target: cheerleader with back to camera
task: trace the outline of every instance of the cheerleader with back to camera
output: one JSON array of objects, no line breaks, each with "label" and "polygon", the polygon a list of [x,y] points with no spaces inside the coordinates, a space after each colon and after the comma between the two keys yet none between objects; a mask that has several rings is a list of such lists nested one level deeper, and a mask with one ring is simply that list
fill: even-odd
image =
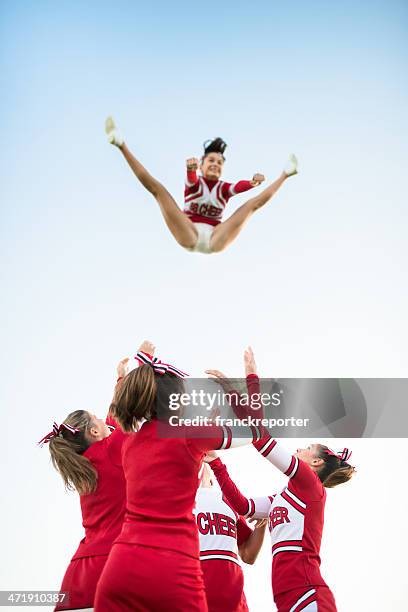
[{"label": "cheerleader with back to camera", "polygon": [[[122,446],[127,437],[109,411],[106,421],[85,410],[76,410],[68,415],[60,425],[54,423],[52,430],[39,441],[40,446],[48,445],[53,465],[60,474],[68,490],[76,490],[79,495],[85,537],[81,541],[67,568],[61,586],[60,593],[65,594],[56,607],[56,610],[93,610],[96,587],[114,541],[121,532],[126,505],[126,485],[121,458]],[[127,375],[129,358],[125,358],[117,366],[118,379],[116,389],[120,386],[122,379]],[[138,348],[151,353],[155,350],[151,343],[145,342]]]}]

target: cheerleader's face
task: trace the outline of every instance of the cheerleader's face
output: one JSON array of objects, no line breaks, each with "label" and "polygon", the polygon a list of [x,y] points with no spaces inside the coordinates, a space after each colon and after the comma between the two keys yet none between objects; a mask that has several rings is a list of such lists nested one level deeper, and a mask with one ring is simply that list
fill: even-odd
[{"label": "cheerleader's face", "polygon": [[200,168],[203,176],[210,180],[218,180],[221,176],[224,164],[223,156],[219,153],[210,153],[202,160]]},{"label": "cheerleader's face", "polygon": [[297,449],[296,455],[298,459],[300,459],[306,463],[312,468],[317,469],[321,467],[322,463],[324,463],[323,459],[319,457],[320,448],[320,444],[310,444],[307,448],[301,449]]},{"label": "cheerleader's face", "polygon": [[103,419],[99,419],[96,415],[91,415],[92,421],[90,427],[88,431],[88,435],[93,442],[98,441],[103,439],[109,436],[111,432]]}]

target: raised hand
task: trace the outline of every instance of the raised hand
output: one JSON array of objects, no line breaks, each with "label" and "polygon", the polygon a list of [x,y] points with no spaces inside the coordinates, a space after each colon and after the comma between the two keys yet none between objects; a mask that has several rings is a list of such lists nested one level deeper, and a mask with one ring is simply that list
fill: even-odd
[{"label": "raised hand", "polygon": [[255,187],[259,185],[264,181],[265,181],[265,177],[263,174],[257,173],[255,173],[250,183],[253,187]]},{"label": "raised hand", "polygon": [[199,167],[200,163],[198,159],[196,158],[190,158],[186,160],[186,166],[188,171],[196,171]]},{"label": "raised hand", "polygon": [[138,352],[143,352],[153,356],[156,348],[154,344],[148,340],[144,340],[146,341],[143,341],[138,350]]},{"label": "raised hand", "polygon": [[222,387],[224,391],[228,393],[230,391],[234,390],[233,384],[227,377],[227,376],[220,371],[216,370],[209,369],[204,372],[209,375],[212,380],[217,383]]},{"label": "raised hand", "polygon": [[249,347],[245,350],[244,354],[244,358],[245,374],[247,376],[251,374],[257,374],[257,368],[253,351],[251,347]]},{"label": "raised hand", "polygon": [[128,371],[128,367],[129,357],[125,357],[127,358],[124,358],[118,363],[117,368],[117,373],[118,379],[124,378],[127,375]]}]

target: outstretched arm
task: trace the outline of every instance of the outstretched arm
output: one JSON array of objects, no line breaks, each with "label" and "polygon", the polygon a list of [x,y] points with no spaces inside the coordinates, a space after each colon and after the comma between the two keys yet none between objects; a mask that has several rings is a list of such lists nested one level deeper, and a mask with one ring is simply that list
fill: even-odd
[{"label": "outstretched arm", "polygon": [[[125,357],[119,362],[117,366],[117,379],[116,384],[114,390],[114,397],[117,390],[120,385],[123,378],[127,375],[128,371],[128,367],[129,357]],[[111,408],[109,408],[108,414],[105,421],[107,425],[111,428],[119,428],[117,421],[112,417],[111,412]]]},{"label": "outstretched arm", "polygon": [[265,179],[264,175],[260,174],[261,173],[256,173],[251,180],[242,180],[232,184],[228,184],[228,196],[231,197],[238,194],[245,192],[251,189],[260,185]]},{"label": "outstretched arm", "polygon": [[249,518],[268,518],[270,507],[274,496],[268,497],[246,498],[237,487],[230,477],[226,467],[216,453],[207,453],[206,459],[213,471],[221,488],[223,493],[231,505],[239,515]]},{"label": "outstretched arm", "polygon": [[313,496],[319,499],[322,494],[323,488],[318,476],[311,468],[308,464],[301,460],[295,455],[293,455],[279,443],[268,433],[260,440],[254,443],[255,447],[261,455],[271,463],[289,478],[289,485],[300,494],[309,498]]},{"label": "outstretched arm", "polygon": [[[117,366],[117,380],[114,391],[114,398],[118,388],[121,384],[122,380],[125,378],[129,371],[129,357],[125,357],[119,362]],[[142,351],[148,354],[152,357],[155,351],[155,346],[149,341],[143,341],[138,350],[138,351]],[[112,417],[110,407],[108,413],[106,420],[106,425],[117,428],[119,426],[115,419]]]}]

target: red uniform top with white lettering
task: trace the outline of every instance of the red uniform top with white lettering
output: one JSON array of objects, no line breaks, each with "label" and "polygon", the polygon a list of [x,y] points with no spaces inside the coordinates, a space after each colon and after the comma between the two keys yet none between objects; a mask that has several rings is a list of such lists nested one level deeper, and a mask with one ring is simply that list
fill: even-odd
[{"label": "red uniform top with white lettering", "polygon": [[[263,438],[254,443],[255,448],[269,461],[289,478],[288,486],[279,493],[269,496],[248,499],[242,495],[229,476],[226,468],[218,458],[210,463],[226,498],[240,514],[246,517],[267,518],[272,541],[272,586],[274,595],[295,589],[311,586],[327,586],[320,573],[320,550],[324,521],[324,511],[326,499],[326,491],[317,474],[305,463],[280,446],[263,427]],[[237,415],[243,418],[246,414],[259,418],[263,418],[263,410],[252,412],[247,408],[238,405],[233,408]],[[252,374],[247,377],[247,383],[250,394],[259,393],[259,378]]]},{"label": "red uniform top with white lettering", "polygon": [[123,447],[122,460],[127,486],[127,508],[122,530],[116,542],[121,543],[132,543],[157,548],[179,551],[194,557],[199,558],[199,548],[198,535],[193,510],[199,479],[199,472],[204,454],[211,449],[223,449],[250,443],[261,438],[259,428],[246,428],[248,438],[235,438],[231,429],[227,427],[208,426],[200,427],[173,427],[168,423],[154,419],[143,424],[138,432],[130,435]]},{"label": "red uniform top with white lettering", "polygon": [[250,181],[242,180],[234,184],[218,180],[211,180],[197,175],[196,171],[188,171],[185,188],[184,200],[185,204],[183,212],[194,222],[201,223],[206,223],[214,226],[220,223],[227,203],[230,197],[254,188]]},{"label": "red uniform top with white lettering", "polygon": [[121,531],[126,505],[126,484],[121,462],[122,445],[128,437],[111,417],[107,417],[106,423],[115,429],[109,436],[91,445],[83,454],[94,466],[98,474],[97,487],[93,493],[80,496],[80,501],[85,535],[76,552],[73,559],[98,555],[107,555],[114,541]]},{"label": "red uniform top with white lettering", "polygon": [[210,464],[225,495],[230,502],[244,517],[268,518],[272,542],[272,586],[274,595],[294,589],[310,586],[327,586],[320,573],[320,549],[324,520],[324,510],[326,498],[326,492],[318,476],[307,464],[280,447],[272,437],[265,437],[255,444],[257,450],[267,459],[289,477],[288,486],[281,492],[267,497],[247,498],[241,494],[229,476],[225,467],[219,458]]},{"label": "red uniform top with white lettering", "polygon": [[246,612],[248,609],[244,592],[244,579],[238,555],[238,549],[251,535],[252,531],[243,518],[238,515],[219,490],[212,488],[200,488],[197,493],[196,504],[194,511],[198,529],[200,548],[200,559],[203,572],[209,612]]}]

